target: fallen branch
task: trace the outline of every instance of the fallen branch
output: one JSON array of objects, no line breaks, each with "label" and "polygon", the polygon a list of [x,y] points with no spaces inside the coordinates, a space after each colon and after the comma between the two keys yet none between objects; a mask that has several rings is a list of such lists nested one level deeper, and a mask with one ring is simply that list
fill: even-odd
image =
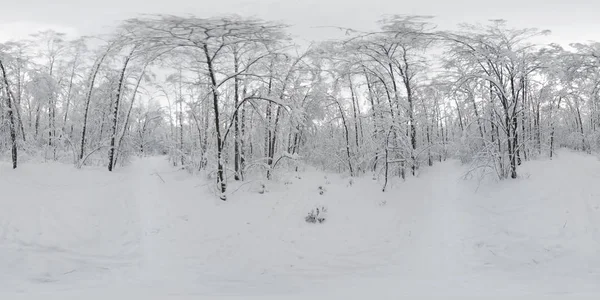
[{"label": "fallen branch", "polygon": [[156,172],[151,174],[156,175],[157,175],[162,182],[165,183],[166,183],[164,179],[162,178],[158,172]]}]

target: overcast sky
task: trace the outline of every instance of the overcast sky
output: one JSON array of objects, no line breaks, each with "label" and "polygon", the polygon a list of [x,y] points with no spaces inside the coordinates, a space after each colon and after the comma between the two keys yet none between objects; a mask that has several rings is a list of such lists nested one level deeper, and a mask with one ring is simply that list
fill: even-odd
[{"label": "overcast sky", "polygon": [[336,36],[337,31],[322,27],[333,26],[351,27],[364,30],[373,29],[377,19],[386,14],[415,14],[436,16],[435,23],[441,28],[448,29],[462,22],[484,22],[490,19],[506,19],[512,27],[533,27],[552,30],[550,40],[564,44],[593,40],[600,41],[600,1],[594,0],[452,0],[270,0],[77,0],[0,0],[0,40],[19,38],[36,31],[49,28],[65,32],[70,35],[91,34],[105,31],[119,20],[145,13],[191,14],[203,17],[236,13],[242,15],[261,17],[265,19],[282,21],[294,26],[290,30],[298,39],[317,40]]}]

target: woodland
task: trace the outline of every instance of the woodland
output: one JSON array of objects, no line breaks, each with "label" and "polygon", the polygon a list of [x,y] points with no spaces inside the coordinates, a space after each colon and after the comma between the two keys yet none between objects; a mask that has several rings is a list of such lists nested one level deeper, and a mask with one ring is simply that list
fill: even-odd
[{"label": "woodland", "polygon": [[525,161],[552,157],[560,146],[592,154],[600,149],[600,43],[589,42],[567,45],[539,43],[539,38],[550,33],[544,30],[512,28],[506,21],[494,20],[484,24],[464,24],[452,31],[437,29],[434,18],[419,16],[393,16],[380,19],[377,31],[367,32],[341,27],[345,38],[304,44],[295,42],[286,24],[237,16],[206,18],[166,15],[149,15],[122,21],[111,34],[71,38],[57,31],[41,31],[27,39],[0,43],[0,156],[15,168],[34,158],[83,166],[102,166],[112,172],[137,156],[167,155],[171,164],[195,174],[205,174],[214,184],[215,196],[227,201],[228,183],[253,178],[272,179],[279,172],[294,172],[304,165],[353,177],[370,176],[380,181],[381,191],[385,192],[390,178],[418,176],[421,170],[448,159],[457,159],[469,167],[465,177],[508,179],[520,178],[520,165]]}]

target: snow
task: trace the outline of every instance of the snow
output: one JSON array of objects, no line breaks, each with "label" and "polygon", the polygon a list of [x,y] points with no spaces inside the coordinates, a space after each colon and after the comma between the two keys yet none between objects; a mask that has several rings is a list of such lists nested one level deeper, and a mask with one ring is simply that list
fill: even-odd
[{"label": "snow", "polygon": [[[259,182],[231,183],[227,203],[213,196],[209,179],[195,177],[171,167],[163,157],[142,158],[111,174],[102,168],[85,168],[78,170],[71,166],[54,163],[30,163],[13,170],[4,162],[0,167],[0,297],[62,295],[92,298],[182,295],[268,299],[301,298],[324,299],[423,296],[593,295],[600,293],[600,163],[596,157],[562,150],[555,159],[528,162],[521,166],[521,179],[496,182],[465,181],[460,179],[465,169],[453,160],[423,169],[418,178],[408,178],[406,182],[394,180],[388,192],[381,193],[381,183],[366,175],[351,182],[347,177],[314,171],[287,174],[272,182],[266,181],[267,193],[257,193]],[[329,213],[324,224],[310,224],[303,221],[309,210],[324,205]],[[319,185],[325,189],[324,195],[319,195]]]}]

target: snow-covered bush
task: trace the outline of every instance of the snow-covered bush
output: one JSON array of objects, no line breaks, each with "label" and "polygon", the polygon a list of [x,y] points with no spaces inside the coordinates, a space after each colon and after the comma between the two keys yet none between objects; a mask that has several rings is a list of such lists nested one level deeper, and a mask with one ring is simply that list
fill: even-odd
[{"label": "snow-covered bush", "polygon": [[324,223],[327,217],[327,208],[323,206],[318,206],[310,211],[306,217],[305,216],[305,221],[308,223]]},{"label": "snow-covered bush", "polygon": [[322,187],[324,186],[319,186],[318,189],[320,195],[323,195],[325,192],[326,190]]},{"label": "snow-covered bush", "polygon": [[260,184],[259,182],[259,188],[258,192],[259,194],[263,194],[267,191],[266,186],[262,181]]}]

